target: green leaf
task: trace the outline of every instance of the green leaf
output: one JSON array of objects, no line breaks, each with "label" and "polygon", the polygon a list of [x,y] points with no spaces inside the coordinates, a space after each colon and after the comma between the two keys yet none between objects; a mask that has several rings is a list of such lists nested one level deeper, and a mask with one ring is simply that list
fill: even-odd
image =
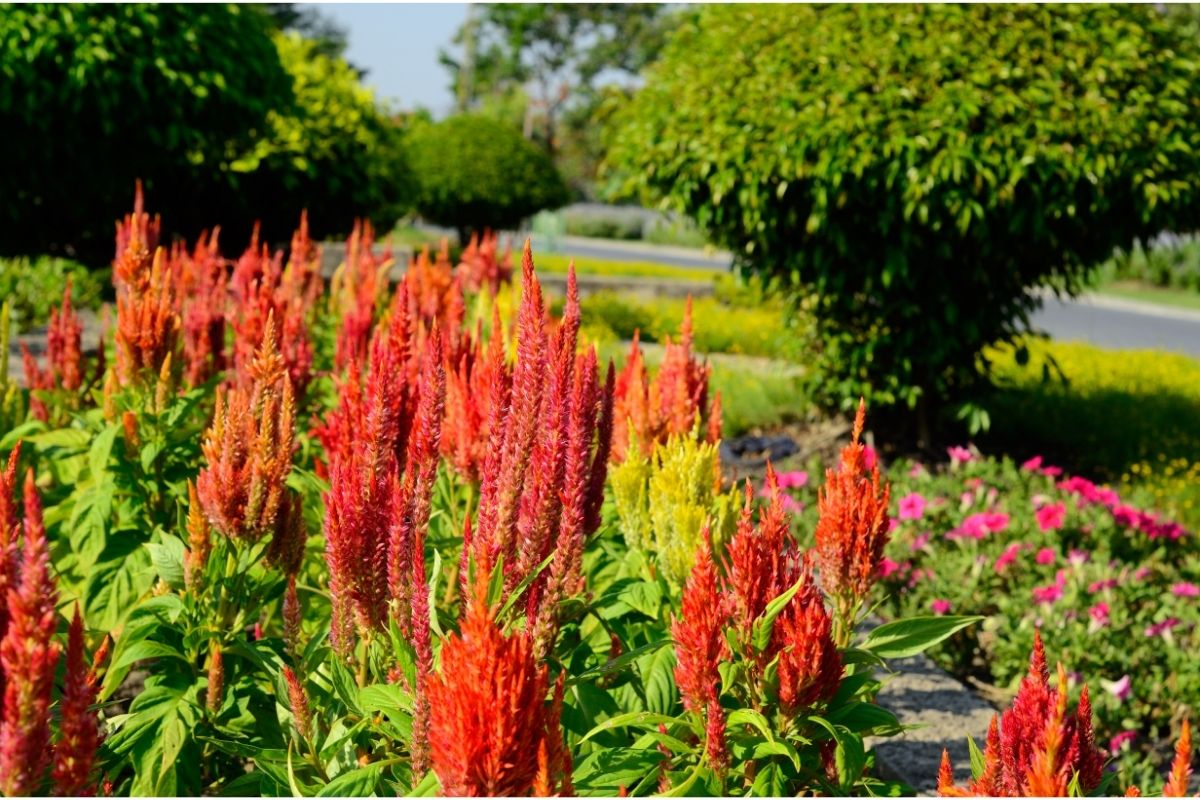
[{"label": "green leaf", "polygon": [[756,620],[753,627],[752,638],[754,646],[759,652],[764,652],[769,645],[775,620],[803,585],[807,577],[802,577],[791,587],[768,604],[762,616]]},{"label": "green leaf", "polygon": [[412,790],[407,796],[412,797],[427,797],[440,796],[441,792],[441,788],[439,780],[434,772],[431,769],[424,777]]},{"label": "green leaf", "polygon": [[727,718],[727,727],[731,728],[738,725],[750,725],[756,729],[769,741],[774,741],[774,734],[769,723],[761,713],[752,709],[742,708],[730,713]]},{"label": "green leaf", "polygon": [[121,426],[114,423],[107,426],[99,433],[93,441],[88,453],[88,463],[91,476],[96,479],[104,472],[117,434],[121,430]]},{"label": "green leaf", "polygon": [[851,732],[860,733],[872,732],[878,735],[886,735],[885,732],[898,732],[901,724],[893,713],[872,703],[860,702],[852,702],[829,712],[828,717],[831,722],[844,727]]},{"label": "green leaf", "polygon": [[351,712],[361,715],[362,711],[358,704],[359,691],[353,676],[345,665],[338,659],[333,659],[328,662],[330,666],[330,679],[335,692]]},{"label": "green leaf", "polygon": [[621,671],[645,654],[656,651],[664,647],[674,645],[671,639],[665,639],[623,653],[616,658],[609,661],[604,664],[586,671],[570,678],[565,683],[569,686],[583,682],[591,681],[599,677]]},{"label": "green leaf", "polygon": [[538,567],[518,583],[509,594],[499,611],[497,615],[497,620],[503,620],[508,612],[554,558],[555,554],[551,552],[551,555],[546,557],[538,566]]},{"label": "green leaf", "polygon": [[164,532],[160,537],[160,543],[145,543],[158,576],[174,589],[178,589],[184,587],[184,563],[187,547],[180,538]]},{"label": "green leaf", "polygon": [[784,740],[759,742],[755,745],[753,753],[756,760],[775,755],[780,755],[789,759],[795,769],[799,771],[802,765],[799,753],[791,743]]},{"label": "green leaf", "polygon": [[411,711],[412,705],[412,700],[402,687],[396,684],[374,684],[362,688],[359,692],[359,705],[366,712],[407,713]]},{"label": "green leaf", "polygon": [[986,761],[982,753],[978,747],[972,736],[967,736],[971,767],[973,779],[978,780],[986,769]]},{"label": "green leaf", "polygon": [[176,649],[160,642],[143,640],[134,644],[124,651],[119,660],[113,664],[112,669],[118,669],[131,665],[139,661],[157,658],[174,658],[186,661],[186,657]]},{"label": "green leaf", "polygon": [[660,724],[667,725],[684,724],[699,734],[699,728],[694,724],[684,719],[668,716],[663,714],[639,711],[617,715],[597,725],[580,740],[580,745],[601,732],[626,727],[655,728]]},{"label": "green leaf", "polygon": [[782,797],[790,794],[787,790],[786,780],[780,765],[775,762],[768,762],[759,769],[750,791],[751,796],[762,797]]},{"label": "green leaf", "polygon": [[861,648],[885,659],[896,659],[914,656],[941,642],[963,629],[984,619],[979,616],[926,616],[899,620],[883,624],[871,631]]},{"label": "green leaf", "polygon": [[374,764],[340,774],[323,787],[317,795],[321,797],[366,797],[374,794],[380,778],[382,766],[377,764]]},{"label": "green leaf", "polygon": [[642,677],[646,700],[646,710],[654,713],[667,714],[675,707],[676,691],[674,675],[675,655],[673,648],[662,648],[649,655],[642,673]]}]

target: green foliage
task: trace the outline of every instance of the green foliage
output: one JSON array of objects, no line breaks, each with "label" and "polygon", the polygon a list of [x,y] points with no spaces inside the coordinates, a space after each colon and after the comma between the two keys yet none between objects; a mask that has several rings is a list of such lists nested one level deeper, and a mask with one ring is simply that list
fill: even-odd
[{"label": "green foliage", "polygon": [[1099,274],[1105,278],[1122,281],[1132,281],[1157,287],[1182,289],[1200,293],[1200,240],[1189,238],[1172,238],[1144,245],[1137,243],[1127,251],[1118,252],[1100,267]]},{"label": "green foliage", "polygon": [[239,200],[246,219],[256,212],[272,238],[285,237],[294,227],[302,209],[307,208],[315,237],[348,231],[355,218],[370,218],[384,231],[406,212],[416,190],[403,150],[402,131],[377,105],[372,91],[360,84],[357,73],[341,57],[324,55],[320,44],[293,33],[274,36],[281,62],[294,83],[295,105],[269,113],[267,133],[229,167],[239,176]]},{"label": "green foliage", "polygon": [[1046,284],[1076,289],[1087,268],[1141,237],[1192,225],[1200,187],[1200,41],[1147,6],[705,6],[680,25],[612,137],[611,163],[626,173],[628,189],[648,192],[694,217],[715,244],[729,248],[745,268],[780,275],[801,288],[819,322],[822,346],[814,361],[813,382],[826,402],[846,404],[864,394],[879,403],[943,402],[977,380],[976,357],[983,346],[1013,336],[1037,301],[1030,288]]},{"label": "green foliage", "polygon": [[232,154],[244,151],[266,130],[268,113],[291,104],[290,83],[269,34],[271,24],[258,8],[232,5],[178,5],[33,4],[8,6],[0,17],[0,126],[5,132],[5,147],[0,150],[0,239],[9,253],[75,252],[99,264],[111,259],[112,222],[129,204],[135,177],[145,178],[157,209],[185,232],[227,217],[216,212],[230,202],[232,190],[225,168]]},{"label": "green foliage", "polygon": [[75,308],[99,309],[108,276],[107,271],[91,272],[85,266],[66,259],[42,256],[35,258],[0,258],[0,297],[4,297],[11,304],[11,321],[22,331],[47,321],[51,307],[57,307],[61,302],[66,283],[70,279],[72,286],[72,301]]},{"label": "green foliage", "polygon": [[495,230],[510,229],[539,210],[561,206],[568,200],[566,188],[548,156],[522,137],[518,131],[493,120],[474,115],[458,115],[433,124],[415,124],[408,135],[408,150],[419,187],[417,207],[421,214],[433,222],[466,231],[488,228]]},{"label": "green foliage", "polygon": [[1137,463],[1162,457],[1194,459],[1200,448],[1200,362],[1186,356],[1155,351],[1110,351],[1084,344],[1023,340],[1020,348],[1003,347],[988,351],[999,388],[986,402],[994,423],[988,445],[1026,456],[1034,455],[1032,448],[1070,469],[1114,481]]}]

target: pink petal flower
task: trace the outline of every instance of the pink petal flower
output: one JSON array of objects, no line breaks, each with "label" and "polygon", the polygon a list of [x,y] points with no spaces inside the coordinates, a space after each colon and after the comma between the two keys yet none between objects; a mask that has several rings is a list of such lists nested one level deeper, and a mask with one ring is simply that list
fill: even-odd
[{"label": "pink petal flower", "polygon": [[777,481],[780,489],[788,489],[803,488],[808,484],[809,476],[807,472],[802,470],[794,470],[796,471],[783,472],[777,474]]},{"label": "pink petal flower", "polygon": [[902,570],[902,565],[886,557],[881,560],[879,567],[879,577],[884,578]]},{"label": "pink petal flower", "polygon": [[1038,509],[1035,514],[1036,520],[1039,527],[1043,532],[1057,530],[1062,527],[1065,521],[1066,511],[1065,504],[1060,502],[1046,505]]},{"label": "pink petal flower", "polygon": [[959,446],[947,448],[947,452],[951,460],[952,464],[956,465],[969,462],[973,459],[973,454],[969,449]]},{"label": "pink petal flower", "polygon": [[1106,690],[1115,697],[1118,701],[1123,703],[1132,694],[1132,682],[1130,677],[1127,673],[1115,682],[1104,682]]},{"label": "pink petal flower", "polygon": [[1095,604],[1089,610],[1089,614],[1092,620],[1100,627],[1107,626],[1110,620],[1110,608],[1108,603],[1103,601]]},{"label": "pink petal flower", "polygon": [[1090,553],[1084,550],[1076,549],[1070,549],[1068,557],[1068,562],[1073,566],[1081,566],[1090,560]]},{"label": "pink petal flower", "polygon": [[1160,622],[1154,623],[1146,627],[1144,633],[1146,637],[1151,638],[1162,635],[1178,625],[1182,622],[1178,618],[1170,617]]},{"label": "pink petal flower", "polygon": [[931,538],[931,533],[927,531],[916,536],[911,546],[911,550],[915,552],[924,548]]},{"label": "pink petal flower", "polygon": [[1111,737],[1109,744],[1109,752],[1114,754],[1121,750],[1126,744],[1130,743],[1135,739],[1137,735],[1136,731],[1130,730],[1125,730]]},{"label": "pink petal flower", "polygon": [[996,560],[994,564],[994,568],[997,573],[1002,573],[1005,569],[1016,561],[1023,546],[1019,543],[1012,543],[1004,551]]},{"label": "pink petal flower", "polygon": [[926,499],[919,493],[913,492],[901,498],[899,504],[899,511],[898,515],[901,520],[916,520],[922,518],[927,504]]},{"label": "pink petal flower", "polygon": [[1042,468],[1043,458],[1041,455],[1036,455],[1021,464],[1021,469],[1026,471],[1037,472]]},{"label": "pink petal flower", "polygon": [[926,468],[919,462],[915,462],[910,468],[907,474],[909,478],[916,478],[923,477],[926,473]]},{"label": "pink petal flower", "polygon": [[931,602],[931,608],[935,615],[944,615],[950,612],[952,607],[950,601],[943,599],[936,599]]},{"label": "pink petal flower", "polygon": [[1181,582],[1174,584],[1171,588],[1171,593],[1177,597],[1184,597],[1191,598],[1200,596],[1200,586],[1189,582]]},{"label": "pink petal flower", "polygon": [[877,451],[870,445],[864,445],[863,452],[864,466],[868,471],[874,469],[874,468],[878,462]]},{"label": "pink petal flower", "polygon": [[1036,555],[1035,560],[1040,565],[1045,565],[1052,564],[1056,561],[1057,555],[1053,549],[1049,548],[1041,548]]},{"label": "pink petal flower", "polygon": [[1092,582],[1088,588],[1089,593],[1095,593],[1114,588],[1118,585],[1117,579],[1113,578]]}]

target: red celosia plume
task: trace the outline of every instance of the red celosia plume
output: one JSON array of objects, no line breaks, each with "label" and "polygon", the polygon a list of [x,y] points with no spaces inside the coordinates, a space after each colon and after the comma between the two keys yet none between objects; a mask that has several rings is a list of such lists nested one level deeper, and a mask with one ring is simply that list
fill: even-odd
[{"label": "red celosia plume", "polygon": [[0,646],[0,667],[5,675],[3,706],[0,716],[0,791],[9,796],[37,794],[50,763],[50,709],[54,678],[61,647],[55,642],[57,592],[50,571],[50,559],[39,498],[31,470],[27,475],[24,488],[24,542],[19,581],[8,593],[7,601],[9,617],[8,627]]},{"label": "red celosia plume", "polygon": [[1057,686],[1051,686],[1040,636],[1036,634],[1030,670],[1010,708],[993,721],[984,751],[984,772],[964,788],[955,786],[948,754],[944,754],[939,779],[939,793],[945,796],[1066,796],[1069,785],[1076,779],[1085,795],[1099,787],[1103,776],[1104,754],[1095,744],[1092,730],[1091,709],[1085,686],[1075,712],[1068,711],[1065,668],[1059,665]]},{"label": "red celosia plume", "polygon": [[96,783],[94,773],[97,752],[101,739],[98,720],[92,708],[96,701],[98,690],[96,674],[84,651],[84,632],[82,616],[77,605],[69,631],[66,655],[66,670],[64,687],[60,704],[60,735],[54,749],[54,764],[52,774],[55,794],[62,796],[89,796],[95,793]]},{"label": "red celosia plume", "polygon": [[1163,797],[1183,797],[1188,796],[1192,771],[1191,763],[1192,753],[1192,745],[1190,725],[1189,721],[1185,719],[1182,725],[1179,739],[1176,745],[1175,755],[1169,776],[1163,790]]}]

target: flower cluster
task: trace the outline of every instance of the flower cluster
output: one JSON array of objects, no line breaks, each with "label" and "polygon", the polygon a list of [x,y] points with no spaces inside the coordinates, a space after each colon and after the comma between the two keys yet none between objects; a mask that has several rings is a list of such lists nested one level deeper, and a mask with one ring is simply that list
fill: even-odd
[{"label": "flower cluster", "polygon": [[503,253],[499,253],[499,236],[493,232],[485,231],[482,237],[473,233],[462,253],[455,271],[458,279],[464,289],[473,292],[481,292],[485,287],[493,297],[499,291],[500,285],[511,283],[513,271],[511,241],[507,241]]},{"label": "flower cluster", "polygon": [[286,480],[292,465],[295,408],[291,381],[279,350],[275,324],[272,318],[268,318],[261,345],[247,370],[252,382],[248,388],[235,387],[218,391],[213,421],[201,446],[206,462],[197,480],[197,494],[210,523],[221,533],[233,539],[255,541],[270,531],[279,535],[278,522],[287,516],[279,514],[286,504]]},{"label": "flower cluster", "polygon": [[[49,408],[40,395],[49,392],[60,393],[69,407],[78,407],[81,392],[89,379],[85,374],[86,366],[82,348],[82,326],[71,303],[71,284],[68,279],[60,307],[51,309],[47,335],[47,362],[44,368],[39,366],[27,347],[21,345],[26,387],[31,390],[30,413],[36,420],[49,421]],[[104,372],[104,349],[101,341],[92,378],[97,380]]]},{"label": "flower cluster", "polygon": [[706,441],[715,444],[721,437],[721,415],[718,395],[710,404],[708,396],[709,364],[697,362],[693,355],[692,301],[689,296],[677,343],[666,337],[663,359],[656,377],[650,378],[636,331],[627,360],[616,382],[614,421],[613,458],[616,462],[624,461],[635,447],[644,456],[650,455],[655,447],[674,435],[690,434],[702,424]]},{"label": "flower cluster", "polygon": [[866,458],[867,449],[860,441],[865,421],[865,403],[860,402],[853,426],[851,443],[843,448],[838,468],[827,470],[826,483],[819,496],[819,517],[815,532],[815,552],[822,586],[835,602],[839,644],[847,644],[862,603],[877,578],[890,530],[888,512],[891,486],[881,481],[878,463],[868,466]]},{"label": "flower cluster", "polygon": [[374,229],[369,221],[360,222],[356,221],[346,243],[345,258],[334,273],[330,288],[330,301],[341,320],[335,351],[335,368],[339,373],[355,362],[360,363],[365,359],[375,319],[376,305],[386,281],[386,275],[394,263],[390,247],[385,248],[379,256],[375,251]]},{"label": "flower cluster", "polygon": [[23,492],[24,517],[23,545],[17,558],[16,537],[19,529],[13,500],[18,450],[14,449],[0,478],[0,589],[5,589],[0,607],[0,791],[9,796],[39,794],[48,777],[57,795],[91,794],[96,788],[93,769],[100,738],[97,718],[91,708],[95,700],[95,675],[85,658],[82,621],[77,609],[68,640],[65,682],[59,707],[60,733],[52,746],[51,713],[55,675],[62,648],[54,639],[58,616],[56,609],[58,593],[53,579],[40,499],[30,470],[26,477]]},{"label": "flower cluster", "polygon": [[[742,705],[761,712],[774,711],[786,722],[834,697],[842,679],[842,660],[832,637],[832,622],[822,595],[812,577],[807,555],[800,551],[790,533],[790,522],[773,469],[768,468],[766,483],[769,504],[760,512],[755,526],[752,515],[752,493],[749,483],[736,532],[725,553],[725,574],[719,574],[713,560],[708,529],[704,530],[693,568],[684,587],[680,617],[672,624],[677,656],[676,678],[686,709],[706,717],[706,755],[717,769],[726,764],[720,664],[735,659],[740,665],[740,681],[723,689],[736,696]],[[772,620],[764,620],[771,602],[789,593],[791,597]],[[763,639],[759,628],[770,623],[770,635]]]}]

